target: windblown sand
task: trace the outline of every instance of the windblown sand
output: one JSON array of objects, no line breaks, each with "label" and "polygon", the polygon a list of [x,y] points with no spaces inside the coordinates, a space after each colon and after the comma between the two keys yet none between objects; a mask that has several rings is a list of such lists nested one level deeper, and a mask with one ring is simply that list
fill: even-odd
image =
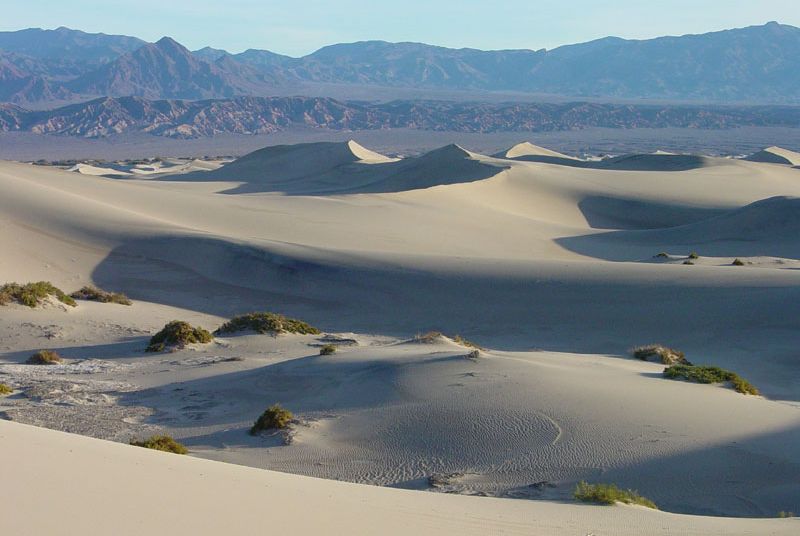
[{"label": "windblown sand", "polygon": [[[159,432],[170,433],[188,446],[192,456],[250,466],[242,468],[167,455],[0,422],[3,444],[31,453],[4,467],[17,491],[4,487],[3,507],[35,504],[23,485],[41,471],[60,483],[86,475],[85,491],[56,506],[63,509],[98,490],[93,480],[111,472],[134,483],[112,489],[120,501],[166,470],[180,476],[156,486],[185,494],[171,518],[212,492],[237,507],[224,509],[244,532],[259,503],[276,499],[289,512],[301,491],[343,532],[365,533],[374,523],[422,532],[606,534],[794,534],[797,520],[749,520],[665,514],[636,507],[596,507],[566,503],[579,479],[636,488],[666,511],[709,516],[773,517],[780,511],[800,511],[800,394],[797,345],[800,328],[800,172],[786,164],[667,154],[637,155],[598,162],[579,161],[526,143],[492,158],[449,146],[414,159],[390,160],[350,142],[267,148],[224,166],[181,163],[111,178],[99,168],[56,169],[0,162],[0,282],[49,280],[69,292],[89,282],[131,296],[134,306],[80,302],[78,307],[0,307],[0,380],[16,390],[0,402],[0,411],[10,420],[121,442]],[[328,335],[314,336],[240,334],[169,353],[143,354],[150,335],[175,318],[213,330],[232,315],[255,310],[275,311],[307,320]],[[764,396],[745,396],[726,387],[663,380],[662,365],[630,359],[629,348],[656,341],[683,349],[691,361],[733,369],[759,387]],[[299,418],[289,433],[249,437],[246,430],[265,407],[279,401]],[[399,488],[498,497],[493,499],[371,488],[260,471],[254,468]],[[421,343],[413,335],[433,330],[462,335],[486,348],[476,358],[449,337]],[[55,348],[67,361],[58,367],[24,365],[29,354],[41,348]],[[334,356],[317,355],[332,336],[343,340]],[[299,533],[315,531],[316,519],[298,514]],[[155,495],[141,502],[141,511],[161,511]],[[201,515],[190,520],[208,534],[214,526]],[[49,517],[32,526],[47,534]],[[363,501],[372,513],[355,514]]]}]

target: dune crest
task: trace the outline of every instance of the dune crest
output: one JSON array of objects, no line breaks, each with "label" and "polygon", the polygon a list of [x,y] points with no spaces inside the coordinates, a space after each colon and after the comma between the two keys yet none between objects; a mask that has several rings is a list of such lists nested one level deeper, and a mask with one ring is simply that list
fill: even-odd
[{"label": "dune crest", "polygon": [[793,166],[800,166],[800,153],[775,146],[771,146],[761,151],[755,153],[747,157],[746,160],[754,162],[771,163],[788,165]]},{"label": "dune crest", "polygon": [[504,151],[502,151],[494,155],[499,158],[514,159],[519,159],[523,160],[527,157],[539,157],[544,156],[558,158],[571,159],[573,158],[563,154],[528,142],[521,142]]}]

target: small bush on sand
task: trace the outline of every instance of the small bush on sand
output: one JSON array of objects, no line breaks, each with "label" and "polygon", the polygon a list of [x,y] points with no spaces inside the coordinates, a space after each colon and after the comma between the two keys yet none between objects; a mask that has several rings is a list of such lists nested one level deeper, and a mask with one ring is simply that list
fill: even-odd
[{"label": "small bush on sand", "polygon": [[66,294],[60,289],[56,287],[49,282],[41,281],[42,282],[29,283],[22,285],[15,283],[4,284],[0,289],[0,305],[5,305],[14,302],[33,308],[41,304],[48,296],[53,296],[61,302],[65,304],[73,307],[77,305],[74,299]]},{"label": "small bush on sand", "polygon": [[97,301],[103,303],[114,303],[124,305],[132,305],[132,302],[125,294],[108,292],[93,286],[86,286],[71,294],[72,298],[91,301]]},{"label": "small bush on sand", "polygon": [[655,254],[655,258],[669,258],[669,254],[665,252],[661,252],[656,255]]},{"label": "small bush on sand", "polygon": [[54,351],[48,350],[39,350],[28,358],[27,363],[37,365],[50,365],[62,363],[62,359],[58,353]]},{"label": "small bush on sand", "polygon": [[274,404],[266,409],[262,415],[254,423],[250,430],[250,435],[256,435],[262,431],[276,429],[285,429],[291,423],[294,418],[293,414],[288,410],[284,408],[279,404]]},{"label": "small bush on sand", "polygon": [[732,265],[735,266],[744,266],[745,264],[741,259],[737,258],[733,260]]},{"label": "small bush on sand", "polygon": [[129,441],[131,445],[156,450],[178,454],[188,454],[188,449],[169,435],[154,435],[149,438],[140,441],[134,440]]},{"label": "small bush on sand", "polygon": [[432,344],[438,341],[441,337],[445,336],[441,332],[437,331],[430,331],[425,333],[419,333],[413,338],[414,342],[426,344]]},{"label": "small bush on sand", "polygon": [[335,353],[336,353],[337,349],[336,345],[332,344],[324,344],[320,349],[320,355],[331,355]]},{"label": "small bush on sand", "polygon": [[682,263],[682,264],[687,265],[692,265],[696,264],[694,262],[690,260],[687,260]]},{"label": "small bush on sand", "polygon": [[321,334],[320,330],[300,320],[289,318],[279,314],[268,312],[255,312],[234,317],[215,331],[215,334],[223,334],[251,330],[263,334],[270,334],[275,335],[284,333],[305,334]]},{"label": "small bush on sand", "polygon": [[636,491],[628,489],[626,490],[618,488],[615,484],[591,484],[581,481],[577,486],[574,492],[575,499],[585,502],[610,505],[620,502],[627,504],[635,504],[645,506],[649,508],[658,509],[654,502],[640,495]]},{"label": "small bush on sand", "polygon": [[479,349],[476,348],[472,350],[466,355],[466,358],[474,360],[478,359],[481,357],[481,353]]},{"label": "small bush on sand", "polygon": [[691,252],[688,256],[689,259],[695,260],[699,258],[699,255],[695,252]]},{"label": "small bush on sand", "polygon": [[6,396],[12,393],[13,389],[8,385],[4,383],[0,383],[0,396]]},{"label": "small bush on sand", "polygon": [[457,334],[453,338],[454,342],[463,346],[480,350],[483,349],[480,345],[468,340]]},{"label": "small bush on sand", "polygon": [[733,372],[713,366],[698,366],[681,364],[677,364],[666,368],[663,373],[664,377],[670,379],[682,379],[691,382],[707,384],[723,383],[728,382],[735,391],[744,394],[759,395],[759,390],[737,374]]},{"label": "small bush on sand", "polygon": [[201,343],[207,343],[213,341],[213,336],[206,330],[202,328],[192,326],[186,322],[174,320],[166,324],[164,328],[151,338],[148,346],[146,352],[158,352],[163,351],[168,347],[172,347],[183,348],[186,344]]},{"label": "small bush on sand", "polygon": [[791,518],[796,517],[794,513],[790,511],[779,511],[777,515],[778,518]]},{"label": "small bush on sand", "polygon": [[666,365],[681,364],[691,364],[685,357],[684,352],[656,344],[636,347],[631,350],[634,357],[644,361],[655,361]]}]

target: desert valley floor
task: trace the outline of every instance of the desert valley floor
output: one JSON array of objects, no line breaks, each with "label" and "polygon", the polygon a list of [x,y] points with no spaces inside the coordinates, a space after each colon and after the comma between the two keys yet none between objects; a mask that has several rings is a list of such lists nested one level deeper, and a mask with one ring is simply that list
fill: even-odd
[{"label": "desert valley floor", "polygon": [[[525,143],[489,157],[449,145],[414,158],[389,158],[349,141],[268,147],[229,162],[175,160],[146,165],[77,165],[69,169],[0,161],[0,283],[49,281],[69,293],[89,283],[130,296],[132,306],[81,301],[74,308],[52,300],[34,309],[17,303],[0,307],[0,380],[15,390],[0,401],[0,439],[17,460],[1,466],[8,480],[48,476],[57,508],[74,515],[76,528],[111,521],[116,507],[105,517],[79,510],[80,503],[102,495],[122,504],[158,488],[147,500],[154,515],[128,530],[154,529],[169,515],[190,517],[200,533],[246,533],[263,499],[274,501],[295,517],[275,520],[277,529],[316,534],[329,521],[335,533],[372,534],[378,522],[396,533],[523,534],[798,534],[800,519],[775,519],[778,512],[800,511],[800,154],[773,147],[746,159],[655,153],[584,161]],[[211,342],[160,353],[144,353],[150,336],[173,319],[214,330],[235,314],[269,310],[306,321],[323,331],[321,335],[219,335]],[[757,386],[761,396],[740,394],[727,386],[665,380],[663,364],[631,358],[630,349],[651,342],[678,348],[694,363],[731,369]],[[658,504],[660,512],[636,506],[591,506],[573,502],[572,491],[581,479],[635,489]],[[299,419],[288,433],[251,436],[246,432],[263,409],[279,401]],[[129,439],[167,432],[190,448],[189,458],[128,447]],[[49,533],[49,521],[11,516],[11,533]],[[35,509],[36,497],[3,485],[0,503]],[[29,355],[40,349],[56,349],[65,363],[51,366],[26,365]],[[196,506],[212,504],[211,489],[230,500],[219,517]],[[325,513],[321,518],[304,515],[298,500]],[[335,355],[319,355],[324,344],[336,344]],[[85,487],[70,491],[74,478],[86,479]]]}]

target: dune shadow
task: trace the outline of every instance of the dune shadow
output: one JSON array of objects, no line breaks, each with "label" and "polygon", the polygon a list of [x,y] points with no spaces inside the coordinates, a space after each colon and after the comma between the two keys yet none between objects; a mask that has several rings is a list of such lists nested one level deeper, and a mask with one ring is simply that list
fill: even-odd
[{"label": "dune shadow", "polygon": [[704,156],[698,155],[663,154],[631,154],[597,160],[582,160],[571,158],[546,155],[526,155],[514,158],[512,160],[543,163],[557,165],[587,169],[651,172],[667,171],[672,172],[687,171],[711,166],[725,164]]},{"label": "dune shadow", "polygon": [[591,227],[596,229],[639,230],[654,229],[679,226],[700,221],[723,214],[727,210],[686,206],[652,201],[595,195],[586,197],[578,203],[578,207]]}]

